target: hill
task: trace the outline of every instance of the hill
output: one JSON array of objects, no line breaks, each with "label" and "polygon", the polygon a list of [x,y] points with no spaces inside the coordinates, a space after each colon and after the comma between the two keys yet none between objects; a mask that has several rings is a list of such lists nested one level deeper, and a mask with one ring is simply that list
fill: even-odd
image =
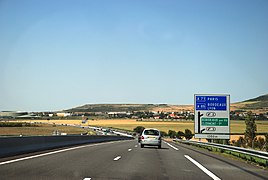
[{"label": "hill", "polygon": [[193,110],[193,106],[191,105],[177,105],[159,104],[88,104],[74,108],[66,110],[64,111],[73,112],[123,112],[142,111],[152,111],[159,112],[157,111],[170,112],[185,111],[189,111]]},{"label": "hill", "polygon": [[[192,105],[179,105],[159,104],[88,104],[66,110],[64,111],[66,112],[127,112],[140,111],[171,112],[190,111],[194,112],[194,106]],[[263,113],[268,112],[268,94],[267,94],[255,98],[240,102],[236,103],[232,103],[230,108],[232,112],[233,111],[235,110],[252,111],[258,113]]]},{"label": "hill", "polygon": [[233,107],[235,110],[240,109],[238,110],[243,110],[257,112],[261,113],[263,112],[267,112],[268,110],[268,94],[267,94],[258,97],[243,101],[243,102],[234,103],[230,106]]},{"label": "hill", "polygon": [[[143,111],[149,110],[155,106],[151,104],[88,104],[68,110],[67,111],[75,112],[73,111],[80,112],[115,112],[132,111],[140,111],[145,110]],[[166,105],[161,105],[164,106]]]},{"label": "hill", "polygon": [[256,98],[250,99],[243,102],[268,102],[268,94],[264,95],[263,95]]}]

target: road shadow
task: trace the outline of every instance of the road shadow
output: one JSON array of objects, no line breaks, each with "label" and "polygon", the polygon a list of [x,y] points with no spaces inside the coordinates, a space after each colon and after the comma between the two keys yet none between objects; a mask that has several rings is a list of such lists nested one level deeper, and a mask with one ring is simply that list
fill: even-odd
[{"label": "road shadow", "polygon": [[145,148],[143,149],[155,149],[164,150],[168,150],[170,148],[165,148],[161,147],[161,148],[150,146],[145,146],[141,149]]}]

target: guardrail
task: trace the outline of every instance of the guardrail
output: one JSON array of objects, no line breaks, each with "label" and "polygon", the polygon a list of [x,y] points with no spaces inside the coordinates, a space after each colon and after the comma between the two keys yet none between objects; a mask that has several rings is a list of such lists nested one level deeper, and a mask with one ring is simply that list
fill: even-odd
[{"label": "guardrail", "polygon": [[0,138],[0,158],[28,153],[41,151],[70,146],[83,144],[94,143],[123,140],[129,140],[134,139],[134,138],[122,136],[97,136],[93,135],[91,136],[42,136],[20,137],[6,137]]},{"label": "guardrail", "polygon": [[133,136],[126,133],[124,133],[117,131],[113,131],[113,133],[121,136],[127,136],[125,137],[135,138]]},{"label": "guardrail", "polygon": [[221,149],[223,150],[230,151],[246,155],[256,157],[261,159],[266,160],[266,166],[268,166],[268,152],[253,150],[254,149],[249,149],[233,146],[220,144],[212,143],[203,142],[187,140],[174,139],[173,141],[182,143],[186,144],[190,144],[200,146],[204,146]]},{"label": "guardrail", "polygon": [[89,128],[95,131],[95,130],[106,129],[104,130],[109,129],[110,129],[112,134],[121,135],[119,136],[124,136],[132,138],[134,138],[134,137],[126,132],[123,132],[117,129],[113,128],[104,128],[92,126],[82,126],[85,128]]}]

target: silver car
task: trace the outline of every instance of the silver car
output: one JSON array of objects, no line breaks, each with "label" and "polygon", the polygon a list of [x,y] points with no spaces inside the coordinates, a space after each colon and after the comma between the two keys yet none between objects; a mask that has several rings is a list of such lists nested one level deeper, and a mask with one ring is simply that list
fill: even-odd
[{"label": "silver car", "polygon": [[161,134],[159,130],[150,128],[146,128],[148,129],[144,129],[140,137],[140,140],[141,148],[145,147],[144,146],[144,145],[153,146],[158,146],[158,148],[161,148]]}]

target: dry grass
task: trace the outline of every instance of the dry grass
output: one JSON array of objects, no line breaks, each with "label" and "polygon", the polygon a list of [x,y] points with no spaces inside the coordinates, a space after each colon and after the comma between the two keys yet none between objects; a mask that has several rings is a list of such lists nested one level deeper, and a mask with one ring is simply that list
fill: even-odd
[{"label": "dry grass", "polygon": [[[230,131],[233,133],[244,133],[245,131],[246,126],[244,121],[233,121],[235,120],[231,121],[231,126]],[[268,121],[256,121],[257,128],[257,132],[260,133],[268,133]]]},{"label": "dry grass", "polygon": [[194,106],[192,105],[170,105],[167,107],[159,107],[153,108],[153,110],[151,111],[159,112],[157,111],[162,112],[160,111],[167,112],[173,112],[188,111],[192,111],[193,113],[194,109]]},{"label": "dry grass", "polygon": [[38,135],[52,135],[53,131],[57,130],[64,133],[71,134],[80,134],[86,132],[84,129],[74,127],[64,126],[58,126],[54,127],[53,125],[49,124],[39,124],[38,127],[1,127],[0,130],[0,135],[16,135],[14,136],[23,135],[29,136]]},{"label": "dry grass", "polygon": [[[128,130],[132,131],[135,127],[139,126],[143,126],[147,128],[152,127],[157,128],[162,131],[166,131],[171,130],[179,131],[179,130],[183,131],[188,128],[189,129],[193,131],[194,129],[194,123],[191,121],[170,122],[161,121],[157,122],[135,121],[137,120],[129,119],[117,119],[113,120],[101,120],[87,121],[89,122],[85,125],[95,126],[110,127]],[[81,124],[81,120],[50,120],[49,123],[66,124],[74,124],[79,125]],[[38,120],[37,122],[42,122],[42,121]],[[44,121],[43,122],[47,122],[48,121]]]},{"label": "dry grass", "polygon": [[[91,120],[86,123],[86,125],[94,126],[111,127],[122,129],[131,130],[138,126],[151,127],[153,127],[157,128],[162,131],[174,130],[177,131],[183,131],[186,129],[190,129],[192,132],[194,129],[194,122],[192,121],[178,121],[174,122],[166,121],[158,121],[160,122],[152,121],[153,122],[145,121],[137,121],[133,119],[112,119],[108,120],[95,120],[93,121]],[[245,129],[245,125],[244,121],[238,121],[232,120],[230,129],[232,133],[244,133]],[[256,121],[257,127],[257,132],[262,133],[268,133],[268,121]],[[66,124],[74,124],[78,125],[82,124],[80,120],[50,120],[49,123]],[[38,122],[43,122],[47,123],[47,121],[37,120],[35,121]]]},{"label": "dry grass", "polygon": [[[175,121],[177,122],[163,121],[155,122],[137,121],[133,119],[111,119],[107,120],[93,120],[95,121],[90,120],[85,124],[83,125],[98,126],[105,127],[109,127],[128,130],[132,131],[135,127],[139,126],[143,126],[146,128],[156,128],[162,131],[168,132],[170,130],[179,131],[183,131],[183,133],[185,129],[190,129],[193,133],[194,131],[194,122],[192,121]],[[230,126],[231,133],[244,133],[245,129],[245,125],[244,121],[236,121],[232,120],[231,123],[231,128]],[[51,121],[43,120],[33,120],[36,122],[50,123],[63,124],[69,124],[82,125],[82,121],[80,120],[49,120]],[[268,133],[268,121],[256,121],[257,127],[257,132],[262,133]],[[30,128],[34,131],[38,134],[38,133],[42,131],[42,129],[34,130],[37,128]],[[72,134],[76,132],[79,133],[84,130],[78,129],[74,129],[73,133],[70,134]],[[240,135],[234,135],[230,138],[232,139],[238,139]],[[52,130],[51,129],[46,132],[51,135]],[[65,126],[57,126],[58,130],[60,127],[64,128]],[[1,129],[1,134],[3,134],[2,131]]]}]

